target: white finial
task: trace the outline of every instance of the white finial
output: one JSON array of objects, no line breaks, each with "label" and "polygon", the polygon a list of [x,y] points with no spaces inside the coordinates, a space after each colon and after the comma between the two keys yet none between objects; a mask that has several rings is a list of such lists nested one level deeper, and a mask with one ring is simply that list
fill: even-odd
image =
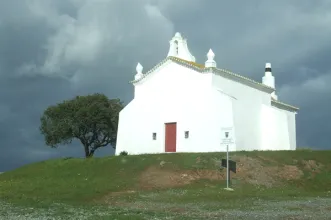
[{"label": "white finial", "polygon": [[138,62],[137,66],[136,67],[136,72],[137,72],[135,76],[135,80],[137,80],[141,78],[142,76],[143,78],[143,72],[142,74],[143,66]]},{"label": "white finial", "polygon": [[210,49],[207,54],[208,61],[209,60],[214,60],[215,55],[213,51]]},{"label": "white finial", "polygon": [[142,74],[143,66],[138,62],[137,66],[136,67],[137,74]]},{"label": "white finial", "polygon": [[216,67],[216,63],[214,59],[215,55],[213,51],[210,49],[207,54],[207,58],[209,59],[205,62],[205,67]]}]

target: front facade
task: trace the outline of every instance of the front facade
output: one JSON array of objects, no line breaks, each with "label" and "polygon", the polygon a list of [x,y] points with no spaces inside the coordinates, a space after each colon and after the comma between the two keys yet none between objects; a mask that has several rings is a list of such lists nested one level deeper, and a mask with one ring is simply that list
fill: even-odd
[{"label": "front facade", "polygon": [[120,113],[116,150],[116,155],[125,150],[130,154],[140,154],[174,152],[217,152],[226,150],[226,146],[221,145],[222,134],[221,127],[234,127],[235,144],[230,145],[230,151],[249,150],[296,150],[296,133],[295,118],[298,108],[279,102],[275,92],[275,81],[271,71],[271,65],[267,62],[264,76],[261,83],[252,80],[234,73],[216,67],[215,56],[211,50],[207,54],[205,65],[197,64],[194,57],[188,49],[186,40],[178,32],[170,42],[170,49],[167,57],[148,72],[142,73],[143,67],[138,63],[135,78],[132,82],[134,86],[134,98]]}]

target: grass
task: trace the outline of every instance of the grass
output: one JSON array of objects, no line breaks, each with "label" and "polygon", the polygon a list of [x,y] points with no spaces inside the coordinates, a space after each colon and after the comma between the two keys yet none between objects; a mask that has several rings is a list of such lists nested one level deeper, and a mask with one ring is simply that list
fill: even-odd
[{"label": "grass", "polygon": [[[180,219],[198,219],[205,218],[210,219],[222,217],[227,210],[262,210],[266,202],[297,201],[305,201],[309,198],[329,198],[331,189],[331,151],[296,150],[298,151],[271,151],[235,152],[230,154],[231,158],[246,157],[263,164],[263,169],[257,172],[268,172],[268,167],[274,167],[295,166],[304,173],[300,178],[288,180],[282,179],[275,176],[278,184],[272,187],[267,187],[258,183],[248,183],[249,176],[233,175],[233,184],[234,192],[224,191],[225,181],[206,176],[184,184],[176,184],[175,180],[165,185],[161,175],[157,176],[159,172],[170,173],[174,176],[180,173],[197,173],[207,170],[224,174],[225,171],[218,168],[220,159],[225,157],[225,153],[190,153],[143,155],[115,156],[101,158],[81,159],[73,158],[50,160],[28,165],[0,175],[0,206],[8,208],[0,208],[0,216],[9,217],[8,209],[15,213],[27,214],[31,216],[43,213],[47,216],[54,216],[58,219],[74,218],[73,213],[81,219],[172,219],[180,215]],[[291,212],[302,210],[302,206],[292,206],[285,209]],[[315,167],[307,168],[306,161],[314,161]],[[148,173],[151,166],[158,170],[154,173]],[[156,181],[155,185],[146,185],[150,181]],[[251,169],[255,169],[253,164]]]}]

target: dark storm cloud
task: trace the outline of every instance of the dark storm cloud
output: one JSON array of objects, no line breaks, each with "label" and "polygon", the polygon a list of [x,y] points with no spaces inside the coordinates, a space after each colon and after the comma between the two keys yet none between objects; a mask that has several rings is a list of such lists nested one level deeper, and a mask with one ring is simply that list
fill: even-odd
[{"label": "dark storm cloud", "polygon": [[[329,58],[331,54],[330,41],[331,4],[327,0],[318,2],[306,1],[275,1],[257,0],[248,2],[188,0],[183,1],[143,0],[136,1],[116,0],[91,1],[87,0],[5,0],[0,2],[0,136],[1,142],[0,171],[11,169],[26,163],[61,156],[83,156],[81,147],[78,142],[71,146],[51,149],[43,144],[43,138],[38,131],[40,115],[47,106],[78,95],[101,92],[112,98],[119,97],[127,103],[132,97],[133,89],[128,82],[133,78],[137,62],[141,62],[146,71],[166,56],[170,40],[175,31],[182,32],[188,39],[188,46],[199,62],[204,63],[208,49],[213,49],[219,67],[229,69],[260,81],[264,73],[264,62],[271,62],[275,76],[280,99],[302,107],[298,117],[298,145],[314,146],[318,148],[327,147],[329,129],[327,116],[331,106],[325,101],[331,92],[325,82],[331,80]],[[114,151],[110,147],[100,150],[97,155],[110,154]]]},{"label": "dark storm cloud", "polygon": [[[0,135],[1,143],[0,170],[7,170],[33,161],[62,156],[83,156],[83,151],[79,143],[75,142],[73,146],[54,149],[45,146],[38,129],[40,116],[45,108],[50,105],[75,96],[96,92],[102,92],[112,98],[119,97],[128,102],[132,97],[132,88],[128,82],[134,74],[135,66],[138,61],[149,67],[163,57],[162,51],[156,51],[160,57],[147,58],[155,53],[154,47],[161,41],[167,41],[173,33],[172,24],[160,12],[155,5],[147,5],[148,1],[141,5],[130,1],[100,1],[96,2],[67,0],[59,1],[40,0],[14,1],[0,2],[0,107],[1,121]],[[111,154],[114,150],[110,147],[98,150],[97,155]],[[162,49],[167,49],[168,45],[164,45]],[[128,3],[132,3],[131,7],[127,7]]]}]

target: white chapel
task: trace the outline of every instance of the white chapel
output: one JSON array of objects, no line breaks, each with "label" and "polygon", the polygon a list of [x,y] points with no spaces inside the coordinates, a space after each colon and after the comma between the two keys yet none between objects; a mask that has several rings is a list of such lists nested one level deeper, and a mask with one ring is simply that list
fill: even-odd
[{"label": "white chapel", "polygon": [[270,63],[266,63],[264,76],[261,83],[235,73],[217,67],[215,56],[211,48],[207,54],[207,59],[204,64],[198,64],[188,48],[187,41],[179,32],[170,41],[170,47],[167,57],[150,70],[144,73],[142,64],[138,63],[136,69],[136,74],[132,83],[134,87],[134,99],[120,112],[117,138],[116,155],[125,150],[130,154],[141,154],[175,152],[217,152],[226,151],[226,146],[221,144],[223,136],[222,128],[227,127],[233,128],[232,137],[235,142],[229,146],[229,151],[274,150],[296,150],[296,116],[298,108],[279,101],[275,90],[275,77],[273,76]]}]

